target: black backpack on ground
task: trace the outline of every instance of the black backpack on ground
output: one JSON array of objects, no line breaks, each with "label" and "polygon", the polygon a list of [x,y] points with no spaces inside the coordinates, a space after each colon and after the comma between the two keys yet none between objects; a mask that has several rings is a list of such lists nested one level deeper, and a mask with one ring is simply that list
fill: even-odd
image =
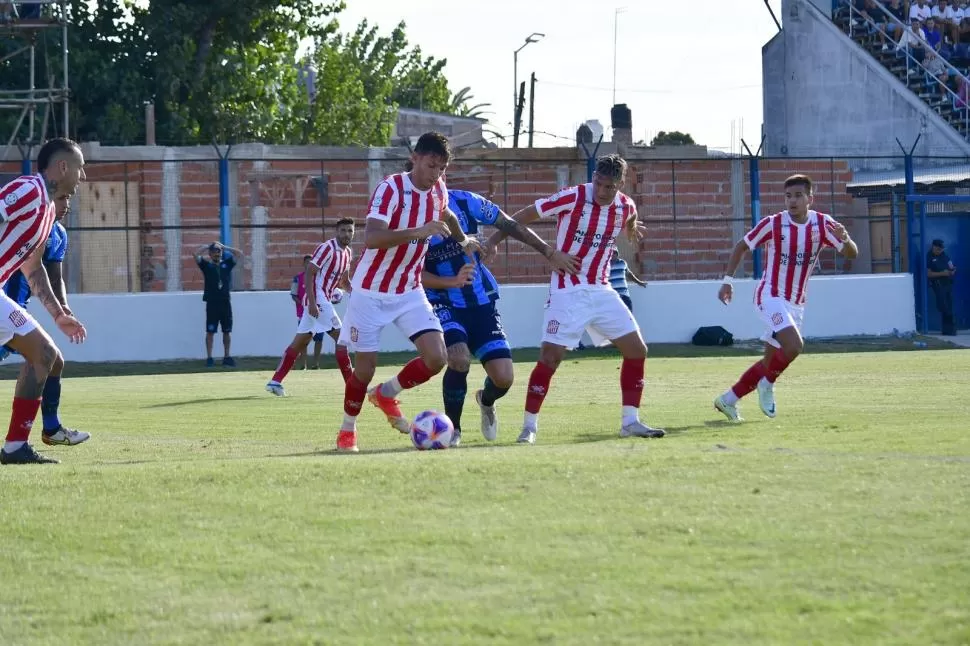
[{"label": "black backpack on ground", "polygon": [[699,328],[692,338],[692,344],[700,346],[729,346],[733,344],[733,335],[722,327],[718,326],[708,326]]}]

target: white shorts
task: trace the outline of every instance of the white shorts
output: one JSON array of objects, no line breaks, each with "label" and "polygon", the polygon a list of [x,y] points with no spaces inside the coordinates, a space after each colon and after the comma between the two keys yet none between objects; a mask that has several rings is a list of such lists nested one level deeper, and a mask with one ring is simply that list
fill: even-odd
[{"label": "white shorts", "polygon": [[578,344],[587,328],[595,343],[598,337],[612,341],[631,333],[639,331],[639,327],[631,312],[622,301],[616,291],[608,287],[587,289],[580,288],[566,291],[555,291],[551,293],[546,305],[543,327],[542,342],[573,348]]},{"label": "white shorts", "polygon": [[768,297],[763,299],[760,306],[755,305],[759,315],[766,325],[766,329],[761,338],[762,341],[779,349],[780,345],[774,338],[775,333],[789,327],[794,327],[801,333],[804,315],[804,307],[795,305],[780,297]]},{"label": "white shorts", "polygon": [[327,333],[333,330],[341,328],[341,321],[331,303],[326,301],[318,302],[318,307],[320,312],[318,317],[314,318],[309,314],[308,307],[305,307],[297,328],[297,334],[310,334]]},{"label": "white shorts", "polygon": [[364,290],[357,289],[352,292],[345,316],[346,320],[342,327],[338,343],[356,352],[377,352],[379,348],[380,336],[383,329],[393,323],[402,333],[413,341],[417,334],[427,331],[442,332],[440,323],[422,289],[413,290],[400,295],[373,295]]},{"label": "white shorts", "polygon": [[37,322],[25,309],[21,307],[0,290],[0,346],[8,343],[15,335],[24,336],[35,330],[38,326]]}]

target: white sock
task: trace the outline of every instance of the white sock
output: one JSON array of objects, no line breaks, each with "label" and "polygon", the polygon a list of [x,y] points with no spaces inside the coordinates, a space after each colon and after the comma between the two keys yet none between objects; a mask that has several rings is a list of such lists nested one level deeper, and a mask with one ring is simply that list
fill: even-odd
[{"label": "white sock", "polygon": [[526,428],[537,429],[538,414],[536,413],[525,412],[524,416],[524,420],[523,427]]},{"label": "white sock", "polygon": [[759,387],[766,387],[770,388],[773,387],[773,383],[769,381],[766,377],[762,377],[760,381],[759,382]]},{"label": "white sock", "polygon": [[352,416],[345,413],[343,422],[340,429],[342,431],[356,431],[356,416]]},{"label": "white sock", "polygon": [[730,389],[722,395],[723,402],[728,405],[734,405],[740,400],[737,396],[733,391],[733,389]]},{"label": "white sock", "polygon": [[3,452],[12,453],[16,451],[26,444],[26,441],[6,441],[3,448]]},{"label": "white sock", "polygon": [[397,376],[394,377],[383,383],[380,391],[383,396],[393,398],[397,396],[403,389],[401,386]]},{"label": "white sock", "polygon": [[624,406],[622,408],[622,425],[625,426],[639,421],[638,408],[633,406]]}]

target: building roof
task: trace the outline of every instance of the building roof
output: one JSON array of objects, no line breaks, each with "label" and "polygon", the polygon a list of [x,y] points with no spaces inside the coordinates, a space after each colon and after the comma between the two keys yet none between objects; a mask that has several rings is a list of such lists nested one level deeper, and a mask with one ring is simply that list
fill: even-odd
[{"label": "building roof", "polygon": [[[958,183],[970,180],[970,163],[966,163],[926,168],[914,168],[914,183],[924,185],[946,182]],[[858,171],[854,173],[854,180],[847,183],[847,189],[859,189],[885,187],[904,186],[906,181],[905,172],[900,169],[895,170],[871,171]]]}]

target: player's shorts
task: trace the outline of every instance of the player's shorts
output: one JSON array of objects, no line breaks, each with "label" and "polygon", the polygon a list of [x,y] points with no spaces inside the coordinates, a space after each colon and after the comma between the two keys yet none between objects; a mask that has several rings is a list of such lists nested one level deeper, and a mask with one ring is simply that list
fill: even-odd
[{"label": "player's shorts", "polygon": [[759,316],[766,324],[766,331],[761,337],[762,341],[779,349],[780,345],[774,338],[776,333],[788,327],[795,327],[800,333],[803,324],[804,312],[804,307],[795,305],[780,297],[763,298],[760,306],[756,305]]},{"label": "player's shorts", "polygon": [[595,344],[599,339],[612,341],[634,332],[639,332],[639,327],[631,312],[624,304],[617,292],[606,286],[599,288],[577,288],[569,290],[551,292],[545,308],[542,342],[560,345],[570,349],[576,347],[581,340],[584,330],[588,330]]},{"label": "player's shorts", "polygon": [[0,345],[7,344],[15,335],[24,336],[35,330],[38,326],[37,322],[26,310],[0,291]]},{"label": "player's shorts", "polygon": [[297,327],[297,334],[303,334],[312,333],[314,340],[322,340],[322,335],[333,330],[341,329],[341,321],[333,307],[329,302],[319,302],[318,305],[320,312],[316,319],[309,315],[308,308],[305,308]]},{"label": "player's shorts", "polygon": [[233,323],[231,301],[226,300],[224,301],[206,301],[206,331],[211,334],[215,333],[220,326],[223,333],[231,333]]},{"label": "player's shorts", "polygon": [[423,290],[417,289],[401,294],[375,294],[358,288],[352,294],[347,308],[338,343],[355,352],[378,352],[382,329],[393,324],[413,342],[425,332],[442,332],[442,328]]},{"label": "player's shorts", "polygon": [[511,358],[511,349],[503,328],[500,315],[494,302],[487,305],[465,308],[456,308],[446,304],[434,304],[433,309],[441,324],[444,334],[445,343],[447,347],[460,343],[467,344],[471,353],[483,364],[494,359]]}]

